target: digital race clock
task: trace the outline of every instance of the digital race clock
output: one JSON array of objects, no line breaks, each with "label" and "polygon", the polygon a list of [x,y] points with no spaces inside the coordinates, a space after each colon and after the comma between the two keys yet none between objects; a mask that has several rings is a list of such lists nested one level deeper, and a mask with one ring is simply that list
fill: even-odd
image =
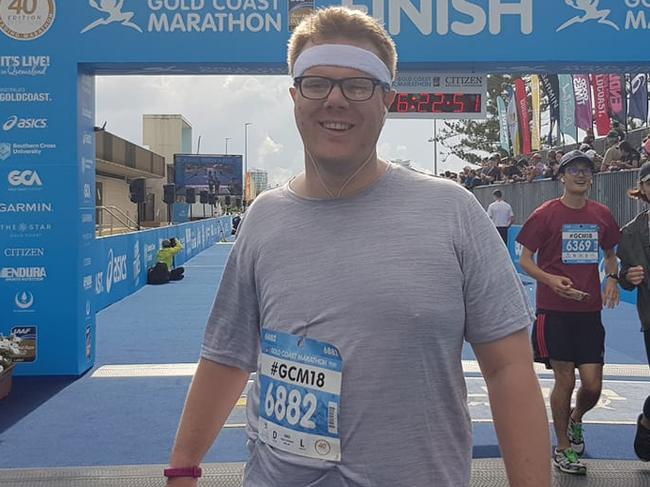
[{"label": "digital race clock", "polygon": [[469,74],[429,72],[415,72],[405,71],[398,74],[392,87],[398,92],[389,109],[389,118],[405,118],[474,119],[485,118],[485,109],[487,89],[486,75],[473,73]]},{"label": "digital race clock", "polygon": [[460,114],[480,114],[482,110],[482,94],[478,93],[442,93],[436,92],[428,93],[406,93],[398,92],[396,97],[389,109],[389,113]]}]

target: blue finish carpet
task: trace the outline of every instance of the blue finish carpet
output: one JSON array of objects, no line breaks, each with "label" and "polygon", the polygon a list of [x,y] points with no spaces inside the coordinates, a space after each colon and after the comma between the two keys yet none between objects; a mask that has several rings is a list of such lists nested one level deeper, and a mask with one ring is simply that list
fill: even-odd
[{"label": "blue finish carpet", "polygon": [[[63,378],[16,377],[10,397],[0,402],[0,468],[18,468],[150,464],[163,464],[167,462],[190,379],[186,376],[164,377],[95,378],[91,371],[79,379]],[[99,313],[97,320],[97,357],[95,370],[102,365],[131,364],[168,364],[193,363],[197,361],[206,320],[231,246],[219,243],[187,262],[185,280],[161,286],[148,286]],[[645,358],[635,307],[623,303],[618,309],[604,314],[608,334],[607,361],[617,363],[644,364]],[[635,459],[631,443],[635,427],[628,424],[597,424],[586,426],[587,458]],[[224,430],[206,457],[205,462],[245,461],[247,455],[244,431],[241,427]],[[474,457],[500,456],[493,425],[489,423],[474,423]],[[471,348],[465,347],[464,359],[473,359]]]}]

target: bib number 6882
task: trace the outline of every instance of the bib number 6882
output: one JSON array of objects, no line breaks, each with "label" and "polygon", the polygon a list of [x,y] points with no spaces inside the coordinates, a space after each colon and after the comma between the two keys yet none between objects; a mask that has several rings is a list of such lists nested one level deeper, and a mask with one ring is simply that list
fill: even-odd
[{"label": "bib number 6882", "polygon": [[[273,388],[274,384],[270,383],[267,389],[265,397],[265,413],[269,418],[273,416],[279,421],[286,419],[291,426],[298,424],[305,429],[316,429],[316,423],[311,419],[317,408],[318,402],[316,396],[312,393],[308,393],[303,397],[299,390],[293,389],[288,392],[285,386],[278,385],[273,396]],[[304,415],[301,414],[301,405],[307,409]]]}]

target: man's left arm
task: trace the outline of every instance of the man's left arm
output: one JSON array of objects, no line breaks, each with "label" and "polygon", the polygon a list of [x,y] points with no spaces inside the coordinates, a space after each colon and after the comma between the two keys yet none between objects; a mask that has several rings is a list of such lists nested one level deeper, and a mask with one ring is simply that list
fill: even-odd
[{"label": "man's left arm", "polygon": [[549,426],[545,407],[539,384],[533,368],[533,359],[527,329],[523,329],[500,339],[486,343],[472,344],[487,385],[492,414],[509,481],[511,487],[551,487],[551,468]]},{"label": "man's left arm", "polygon": [[[620,298],[620,294],[617,280],[607,276],[603,298],[603,306],[609,308],[614,308],[619,304]],[[605,250],[605,271],[608,276],[611,274],[618,274],[618,263],[615,251],[613,248]]]}]

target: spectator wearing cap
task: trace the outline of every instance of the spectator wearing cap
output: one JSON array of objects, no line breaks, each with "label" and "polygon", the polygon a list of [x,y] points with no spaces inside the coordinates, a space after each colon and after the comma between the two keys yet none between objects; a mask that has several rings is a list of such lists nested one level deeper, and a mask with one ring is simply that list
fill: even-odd
[{"label": "spectator wearing cap", "polygon": [[484,168],[481,175],[481,179],[484,184],[491,184],[495,182],[503,180],[503,176],[499,167],[501,160],[500,154],[495,153],[490,156],[488,160],[487,167]]},{"label": "spectator wearing cap", "polygon": [[583,143],[580,147],[580,151],[584,152],[594,163],[594,168],[595,172],[599,172],[601,167],[602,160],[604,159],[600,156],[593,148],[591,144]]},{"label": "spectator wearing cap", "polygon": [[641,157],[640,153],[632,147],[632,145],[626,140],[619,142],[618,147],[622,154],[619,166],[623,169],[627,169],[636,168],[640,167],[640,163]]},{"label": "spectator wearing cap", "polygon": [[606,143],[607,149],[604,156],[602,163],[602,170],[605,171],[609,170],[610,167],[614,161],[618,161],[622,158],[622,153],[618,147],[619,139],[618,133],[615,131],[610,131],[607,136]]}]

